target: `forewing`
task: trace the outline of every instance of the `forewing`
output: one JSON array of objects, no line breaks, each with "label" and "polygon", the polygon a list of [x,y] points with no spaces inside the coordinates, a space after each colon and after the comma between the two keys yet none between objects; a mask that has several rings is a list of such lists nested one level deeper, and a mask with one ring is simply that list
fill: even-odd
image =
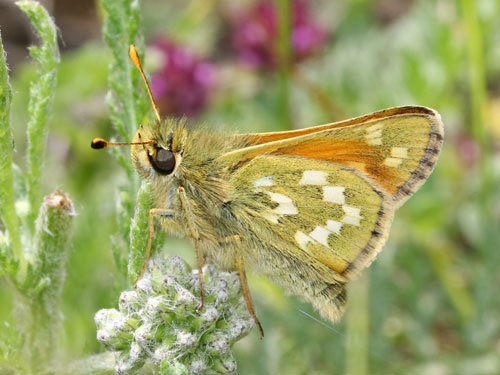
[{"label": "forewing", "polygon": [[239,137],[243,138],[249,145],[257,145],[295,137],[314,133],[325,130],[361,124],[386,118],[397,115],[419,115],[423,114],[432,116],[437,115],[435,111],[429,108],[420,106],[402,106],[382,110],[354,118],[333,123],[316,126],[297,130],[276,132],[259,133],[241,134]]},{"label": "forewing", "polygon": [[244,200],[246,213],[252,218],[253,232],[258,233],[264,229],[272,232],[277,237],[289,242],[282,250],[300,260],[304,252],[340,275],[348,277],[371,262],[385,241],[393,214],[393,207],[384,191],[374,184],[369,176],[349,166],[318,160],[289,156],[264,155],[253,159],[233,172],[230,181],[235,199]]},{"label": "forewing", "polygon": [[[276,140],[239,149],[226,154],[218,159],[231,168],[239,168],[257,156],[265,154],[294,156],[337,163],[352,167],[369,176],[389,196],[396,207],[400,206],[423,184],[434,168],[443,140],[443,127],[438,113],[425,107],[401,107],[376,113],[345,122],[321,126],[294,132],[273,133],[267,138]],[[254,141],[266,135],[243,135]],[[277,139],[282,134],[288,138]]]}]

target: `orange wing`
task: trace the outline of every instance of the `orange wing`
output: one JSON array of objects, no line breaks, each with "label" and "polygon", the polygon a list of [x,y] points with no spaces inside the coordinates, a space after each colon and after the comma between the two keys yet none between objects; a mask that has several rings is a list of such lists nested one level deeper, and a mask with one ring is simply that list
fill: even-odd
[{"label": "orange wing", "polygon": [[426,114],[431,116],[438,115],[435,111],[427,107],[415,106],[402,106],[382,110],[354,118],[333,123],[295,130],[289,131],[259,133],[241,134],[239,137],[243,138],[249,145],[256,145],[295,137],[314,133],[325,130],[355,125],[386,118],[397,115],[411,115]]},{"label": "orange wing", "polygon": [[443,142],[443,126],[438,113],[430,108],[409,106],[388,109],[345,121],[299,130],[285,132],[244,134],[237,137],[242,137],[249,146],[221,155],[220,160],[235,169],[253,158],[267,154],[296,156],[311,159],[317,159],[351,166],[365,173],[392,197],[395,206],[400,206],[419,188],[430,174],[435,164]]}]

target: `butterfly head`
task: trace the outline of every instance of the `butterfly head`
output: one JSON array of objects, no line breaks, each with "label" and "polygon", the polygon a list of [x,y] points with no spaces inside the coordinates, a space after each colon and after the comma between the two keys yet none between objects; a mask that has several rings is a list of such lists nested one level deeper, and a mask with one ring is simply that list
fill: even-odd
[{"label": "butterfly head", "polygon": [[161,122],[156,122],[149,126],[141,126],[135,134],[131,150],[133,162],[139,174],[145,178],[151,178],[155,176],[171,176],[177,171],[182,161],[186,136],[186,132],[182,121],[172,119],[168,119]]},{"label": "butterfly head", "polygon": [[185,119],[178,120],[172,119],[162,120],[155,102],[148,82],[144,73],[135,47],[131,45],[129,51],[129,56],[138,69],[143,79],[153,107],[157,119],[152,125],[144,126],[141,125],[135,134],[133,141],[129,143],[112,143],[100,138],[96,138],[91,142],[91,147],[95,149],[105,148],[111,146],[132,146],[131,152],[133,162],[139,174],[144,178],[153,178],[159,176],[172,176],[177,170],[181,163],[186,141]]}]

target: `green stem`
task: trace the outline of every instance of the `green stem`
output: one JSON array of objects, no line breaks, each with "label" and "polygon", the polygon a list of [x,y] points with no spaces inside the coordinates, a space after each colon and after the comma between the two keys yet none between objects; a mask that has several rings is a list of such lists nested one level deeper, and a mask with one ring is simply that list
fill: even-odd
[{"label": "green stem", "polygon": [[346,355],[346,368],[345,373],[349,375],[362,375],[369,374],[369,359],[368,355],[369,351],[369,292],[370,282],[369,271],[367,268],[360,277],[349,285],[349,304],[347,314],[347,332]]},{"label": "green stem", "polygon": [[[485,129],[487,106],[487,88],[484,58],[483,39],[481,24],[478,12],[478,5],[476,1],[470,0],[462,0],[462,13],[466,31],[465,36],[467,45],[469,72],[469,81],[470,97],[472,106],[471,131],[480,148],[479,166],[481,179],[479,189],[479,196],[478,203],[484,223],[488,223],[496,219],[491,208],[491,197],[495,194],[496,186],[495,176],[494,172],[495,168],[492,162],[492,144],[490,136]],[[482,250],[488,252],[490,242],[484,245]],[[483,229],[488,227],[486,224]],[[487,234],[485,231],[485,239]]]},{"label": "green stem", "polygon": [[18,326],[24,336],[27,350],[33,372],[36,373],[46,366],[50,366],[57,354],[58,342],[62,320],[60,308],[61,294],[64,286],[66,261],[72,232],[71,227],[74,214],[72,202],[64,192],[57,191],[45,197],[38,216],[34,244],[33,267],[30,271],[26,294],[27,298],[23,297],[18,304]]},{"label": "green stem", "polygon": [[466,286],[466,281],[461,273],[457,272],[453,269],[454,261],[457,257],[452,244],[438,240],[423,242],[422,248],[427,252],[433,268],[437,275],[452,304],[455,308],[464,324],[473,320],[477,314],[476,306],[468,292]]},{"label": "green stem", "polygon": [[288,130],[293,127],[290,103],[290,72],[292,61],[291,34],[291,21],[292,13],[290,0],[276,0],[276,7],[278,11],[278,17],[279,37],[278,42],[279,70],[279,74],[278,111],[278,116],[280,127],[284,130]]},{"label": "green stem", "polygon": [[[133,138],[137,127],[144,119],[146,114],[144,97],[139,89],[140,78],[137,70],[127,55],[130,44],[135,44],[139,51],[143,50],[143,39],[139,31],[139,23],[140,19],[139,4],[138,0],[101,0],[101,4],[105,12],[103,31],[105,40],[113,54],[114,59],[109,68],[108,82],[110,89],[107,98],[108,107],[114,127],[123,141],[130,142]],[[125,170],[130,183],[128,187],[128,193],[134,196],[138,188],[138,179],[131,166],[130,157],[124,150],[114,149],[112,152]]]},{"label": "green stem", "polygon": [[484,130],[486,107],[486,82],[484,66],[484,57],[482,33],[476,0],[462,0],[463,15],[466,31],[465,36],[467,44],[467,50],[469,62],[469,84],[471,93],[472,109],[472,114],[471,131],[475,138],[480,144],[483,151],[487,151],[485,147],[487,147],[487,139]]},{"label": "green stem", "polygon": [[133,137],[137,127],[146,116],[144,92],[139,90],[140,82],[140,77],[137,70],[127,55],[130,44],[135,44],[141,56],[143,55],[143,39],[138,29],[140,20],[139,5],[138,0],[101,0],[102,5],[106,12],[103,29],[104,37],[114,56],[114,61],[109,68],[109,82],[112,92],[108,98],[108,107],[112,115],[113,123],[121,137],[126,141],[130,141]]},{"label": "green stem", "polygon": [[[138,71],[129,58],[128,53],[130,44],[135,44],[142,58],[144,47],[143,37],[139,31],[140,14],[138,0],[100,0],[104,14],[103,32],[105,40],[114,55],[114,61],[110,64],[108,82],[110,89],[107,98],[107,102],[113,125],[121,138],[125,141],[131,141],[139,124],[148,120],[148,111],[150,107]],[[139,188],[139,179],[132,166],[129,150],[116,148],[111,150],[127,174],[129,183],[120,190],[121,197],[118,201],[118,232],[113,241],[113,251],[116,264],[120,270],[131,282],[135,282],[144,260],[144,253],[147,241],[147,217],[151,204],[144,187],[140,189],[138,197],[139,202],[134,215],[134,199]],[[133,215],[134,220],[131,226],[130,219]],[[128,260],[128,270],[126,264]]]},{"label": "green stem", "polygon": [[151,187],[148,183],[143,183],[138,191],[134,217],[133,218],[130,227],[130,249],[128,267],[128,279],[133,284],[137,279],[144,263],[146,246],[148,239],[148,220],[149,212],[152,207],[151,191]]},{"label": "green stem", "polygon": [[[131,283],[135,283],[144,264],[147,244],[148,242],[148,225],[149,211],[153,208],[152,191],[152,187],[148,182],[143,182],[137,194],[134,216],[130,225],[130,250],[128,262],[128,278]],[[151,257],[158,251],[156,250],[164,243],[166,235],[164,231],[159,230],[154,232],[151,248]]]},{"label": "green stem", "polygon": [[[0,34],[0,208],[1,218],[9,234],[10,244],[10,249],[0,249],[6,252],[7,263],[11,263],[12,258],[16,259],[19,264],[17,272],[24,278],[26,272],[27,264],[22,252],[18,218],[16,214],[12,162],[14,147],[14,142],[10,125],[10,111],[12,92],[9,80],[8,73],[3,46]],[[11,276],[14,271],[9,269]]]},{"label": "green stem", "polygon": [[48,131],[48,121],[52,110],[57,82],[57,65],[60,60],[55,24],[45,9],[38,2],[30,1],[20,1],[16,3],[22,11],[26,13],[42,42],[39,47],[31,46],[30,51],[31,55],[38,63],[38,78],[31,83],[28,111],[29,116],[28,123],[28,148],[27,152],[28,170],[27,177],[28,199],[30,206],[30,212],[28,220],[28,224],[33,233],[38,209],[41,203],[43,194],[41,184],[46,142]]}]

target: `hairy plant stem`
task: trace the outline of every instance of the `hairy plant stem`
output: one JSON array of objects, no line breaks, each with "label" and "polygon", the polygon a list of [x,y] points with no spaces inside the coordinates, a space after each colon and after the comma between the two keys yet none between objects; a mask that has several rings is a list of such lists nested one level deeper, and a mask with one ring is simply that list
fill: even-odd
[{"label": "hairy plant stem", "polygon": [[16,4],[26,13],[40,38],[41,46],[30,46],[31,56],[38,62],[37,79],[30,84],[30,97],[28,109],[29,116],[27,133],[28,137],[28,144],[27,157],[28,171],[26,175],[28,195],[28,200],[30,207],[28,222],[28,226],[33,233],[35,226],[35,221],[43,196],[41,184],[47,135],[48,135],[48,123],[52,110],[57,82],[57,66],[60,60],[55,24],[49,14],[37,1],[20,1]]},{"label": "hairy plant stem", "polygon": [[1,244],[0,247],[0,261],[0,275],[3,271],[13,275],[13,272],[11,259],[18,259],[18,272],[24,280],[27,267],[27,263],[22,253],[22,248],[19,227],[19,223],[15,208],[15,201],[14,186],[12,164],[14,148],[14,142],[10,125],[10,112],[12,92],[10,84],[3,46],[0,33],[0,213],[2,220],[9,235],[10,246]]},{"label": "hairy plant stem", "polygon": [[[110,64],[108,82],[110,89],[107,96],[107,103],[112,122],[119,136],[126,142],[131,141],[139,124],[149,119],[148,112],[149,106],[138,71],[128,57],[128,51],[130,44],[134,44],[143,57],[144,44],[142,35],[139,31],[140,14],[139,9],[139,0],[101,0],[100,4],[104,10],[103,29],[104,38],[114,57],[114,61]],[[139,234],[131,229],[135,225],[143,225],[134,220],[131,227],[130,218],[140,213],[147,224],[147,217],[151,204],[144,195],[138,208],[134,209],[136,196],[139,189],[139,179],[131,163],[129,149],[112,148],[112,153],[127,174],[128,184],[122,187],[118,193],[117,208],[118,233],[113,237],[113,253],[116,265],[125,278],[132,281],[141,259],[137,259],[138,252],[130,250],[139,248],[139,242],[133,239]],[[143,242],[141,252],[143,256],[145,248]]]},{"label": "hairy plant stem", "polygon": [[[45,370],[57,356],[58,340],[62,318],[60,302],[65,276],[66,259],[72,231],[71,224],[74,213],[71,201],[63,191],[57,191],[43,198],[42,183],[42,173],[49,118],[52,111],[57,79],[57,66],[59,59],[55,26],[47,11],[36,1],[21,1],[16,3],[29,18],[41,41],[40,46],[29,47],[31,54],[37,63],[37,79],[31,82],[28,110],[27,146],[27,172],[23,175],[13,164],[13,139],[9,119],[11,92],[3,48],[0,42],[0,203],[1,219],[7,233],[0,233],[0,270],[6,272],[17,289],[14,300],[16,329],[20,337],[18,342],[10,344],[22,360],[18,367],[19,371],[37,374]],[[17,202],[27,202],[29,207],[25,216],[18,216],[16,210]],[[26,191],[22,188],[26,182]]]},{"label": "hairy plant stem", "polygon": [[71,226],[74,213],[72,202],[64,192],[56,191],[45,197],[38,216],[29,272],[30,284],[25,291],[25,295],[19,298],[16,309],[18,326],[24,337],[25,343],[25,357],[30,359],[31,369],[35,373],[51,363],[57,355],[58,340],[62,318],[60,310],[60,301],[66,273],[65,269],[67,254],[71,238]]},{"label": "hairy plant stem", "polygon": [[128,262],[128,278],[130,283],[133,284],[137,279],[143,266],[146,246],[148,239],[148,221],[149,211],[152,207],[152,197],[151,186],[144,181],[138,192],[134,216],[133,216],[130,227],[130,250]]}]

